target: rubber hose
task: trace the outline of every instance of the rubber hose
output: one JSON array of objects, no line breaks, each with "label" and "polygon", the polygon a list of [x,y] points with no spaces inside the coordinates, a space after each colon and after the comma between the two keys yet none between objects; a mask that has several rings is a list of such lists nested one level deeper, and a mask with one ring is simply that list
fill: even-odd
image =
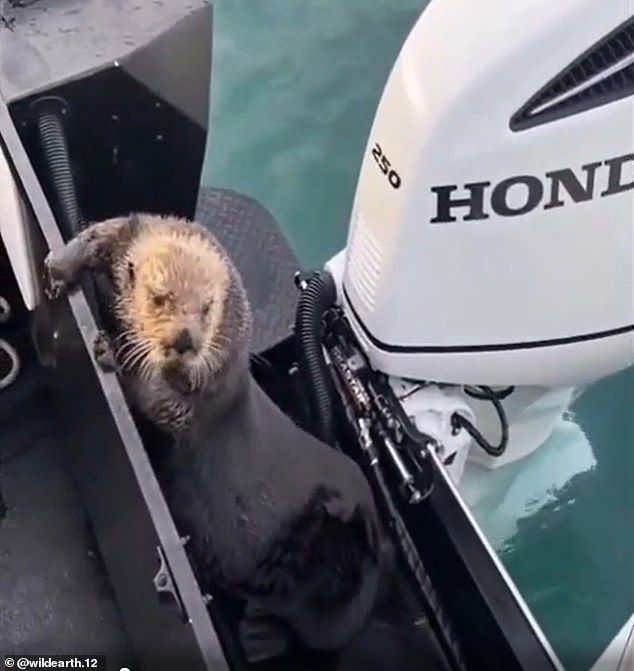
[{"label": "rubber hose", "polygon": [[309,393],[310,408],[315,428],[320,439],[329,445],[334,446],[335,442],[334,417],[331,389],[331,382],[324,355],[321,339],[321,322],[324,312],[334,304],[336,299],[336,288],[332,276],[324,271],[315,271],[302,286],[296,314],[295,333],[299,341],[299,351],[298,355],[300,368],[305,378]]},{"label": "rubber hose", "polygon": [[77,198],[67,146],[62,122],[57,115],[51,112],[44,112],[38,119],[38,129],[44,154],[50,173],[67,233],[72,237],[85,226]]}]

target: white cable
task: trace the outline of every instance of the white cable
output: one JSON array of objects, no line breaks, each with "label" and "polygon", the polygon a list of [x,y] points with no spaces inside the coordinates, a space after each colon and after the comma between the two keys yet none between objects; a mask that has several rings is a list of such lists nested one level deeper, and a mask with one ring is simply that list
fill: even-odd
[{"label": "white cable", "polygon": [[0,296],[0,323],[6,323],[9,319],[11,315],[11,307],[8,301],[4,297]]},{"label": "white cable", "polygon": [[[19,356],[15,348],[4,339],[0,339],[0,350],[4,351],[9,358],[11,363],[11,367],[7,374],[0,379],[0,390],[4,389],[14,382],[20,370],[20,361]],[[0,296],[0,323],[5,323],[10,319],[11,313],[11,307],[9,302],[2,296]]]},{"label": "white cable", "polygon": [[14,347],[9,344],[6,340],[0,338],[0,349],[6,353],[11,362],[11,368],[7,374],[2,378],[0,378],[0,390],[4,389],[14,382],[20,370],[20,360],[17,352]]}]

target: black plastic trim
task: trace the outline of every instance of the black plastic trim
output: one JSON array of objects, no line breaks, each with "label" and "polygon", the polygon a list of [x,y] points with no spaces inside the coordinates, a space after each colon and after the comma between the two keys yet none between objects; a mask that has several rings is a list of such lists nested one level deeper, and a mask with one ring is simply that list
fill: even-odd
[{"label": "black plastic trim", "polygon": [[511,117],[509,125],[512,131],[517,132],[583,112],[624,98],[634,94],[634,64],[630,64],[609,76],[570,96],[538,113],[533,112],[535,108],[542,105],[576,87],[610,67],[625,54],[634,53],[634,18],[630,18],[594,44],[554,77]]},{"label": "black plastic trim", "polygon": [[427,346],[419,345],[391,345],[380,340],[371,333],[358,314],[344,286],[343,291],[346,304],[350,309],[356,321],[366,336],[374,346],[383,351],[391,353],[427,353],[431,354],[454,353],[484,352],[525,350],[568,345],[587,341],[603,339],[620,335],[630,332],[634,332],[634,323],[605,331],[544,340],[509,343],[501,343],[474,345]]}]

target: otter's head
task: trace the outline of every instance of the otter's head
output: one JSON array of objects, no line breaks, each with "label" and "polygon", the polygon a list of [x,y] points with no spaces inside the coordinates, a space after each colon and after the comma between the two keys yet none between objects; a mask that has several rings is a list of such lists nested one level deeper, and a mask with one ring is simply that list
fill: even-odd
[{"label": "otter's head", "polygon": [[[226,260],[209,240],[197,235],[169,232],[141,236],[131,247],[125,262],[120,310],[127,328],[127,341],[131,343],[130,352],[137,352],[136,359],[141,368],[154,371],[160,370],[173,385],[183,392],[193,392],[203,387],[207,380],[222,364],[228,341],[223,324],[227,299],[231,284],[231,273]],[[126,356],[124,352],[121,357],[125,366]],[[130,358],[133,364],[135,357],[131,353]]]}]

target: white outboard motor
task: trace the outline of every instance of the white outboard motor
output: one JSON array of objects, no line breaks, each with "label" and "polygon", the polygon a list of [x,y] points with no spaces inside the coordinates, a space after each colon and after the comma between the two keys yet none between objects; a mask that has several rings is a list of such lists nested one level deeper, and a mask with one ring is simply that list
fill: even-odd
[{"label": "white outboard motor", "polygon": [[[357,186],[346,249],[326,265],[338,284],[339,300],[360,343],[374,368],[391,376],[396,387],[408,387],[404,379],[458,385],[516,386],[516,394],[505,402],[512,434],[505,455],[497,459],[472,449],[473,457],[493,467],[518,458],[542,442],[575,393],[573,389],[630,366],[634,360],[634,25],[631,1],[598,2],[594,0],[432,0],[409,35],[391,72],[372,127]],[[441,417],[446,390],[425,388],[426,398],[409,397],[408,414],[420,417],[425,406]],[[496,419],[490,406],[454,393],[451,404],[469,403],[484,434]],[[529,415],[539,405],[539,422]]]}]

